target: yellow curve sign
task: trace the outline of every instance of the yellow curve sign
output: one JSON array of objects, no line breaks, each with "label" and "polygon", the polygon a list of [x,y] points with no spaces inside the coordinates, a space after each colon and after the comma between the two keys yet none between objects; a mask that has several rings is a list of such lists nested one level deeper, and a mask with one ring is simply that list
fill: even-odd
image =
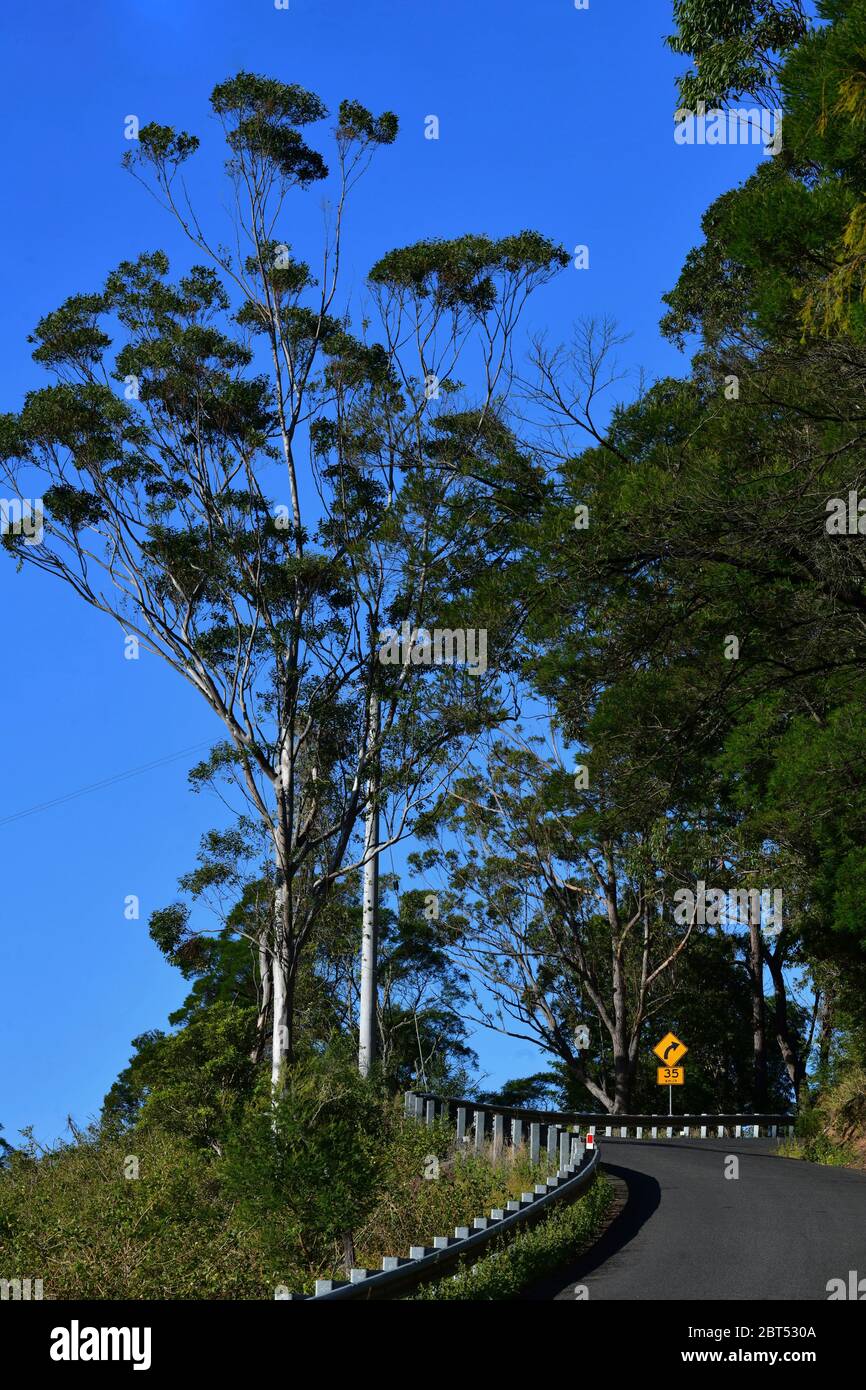
[{"label": "yellow curve sign", "polygon": [[666,1067],[675,1067],[688,1051],[688,1047],[678,1039],[673,1032],[668,1032],[653,1049],[654,1053]]}]

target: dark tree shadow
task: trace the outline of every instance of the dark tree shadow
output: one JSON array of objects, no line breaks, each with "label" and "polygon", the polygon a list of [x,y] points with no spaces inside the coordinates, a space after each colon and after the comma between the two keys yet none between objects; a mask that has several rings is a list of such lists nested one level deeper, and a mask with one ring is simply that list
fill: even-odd
[{"label": "dark tree shadow", "polygon": [[598,1240],[571,1264],[537,1282],[521,1294],[518,1301],[551,1301],[571,1285],[582,1282],[584,1278],[627,1245],[658,1208],[661,1198],[660,1184],[650,1175],[631,1169],[605,1163],[604,1170],[607,1175],[622,1182],[628,1191],[625,1204]]}]

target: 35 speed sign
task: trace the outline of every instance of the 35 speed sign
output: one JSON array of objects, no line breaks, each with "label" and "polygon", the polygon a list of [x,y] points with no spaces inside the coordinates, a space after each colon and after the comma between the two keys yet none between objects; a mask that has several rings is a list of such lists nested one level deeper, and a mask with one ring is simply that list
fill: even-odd
[{"label": "35 speed sign", "polygon": [[683,1085],[685,1072],[683,1066],[657,1067],[657,1084],[662,1085]]}]

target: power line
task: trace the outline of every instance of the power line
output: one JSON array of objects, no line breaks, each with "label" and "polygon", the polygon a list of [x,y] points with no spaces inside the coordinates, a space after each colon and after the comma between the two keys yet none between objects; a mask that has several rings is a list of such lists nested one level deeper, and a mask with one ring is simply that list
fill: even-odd
[{"label": "power line", "polygon": [[0,819],[0,828],[26,817],[65,803],[94,791],[106,788],[145,772],[167,765],[207,746],[211,746],[212,740],[206,740],[167,756],[117,774]]}]

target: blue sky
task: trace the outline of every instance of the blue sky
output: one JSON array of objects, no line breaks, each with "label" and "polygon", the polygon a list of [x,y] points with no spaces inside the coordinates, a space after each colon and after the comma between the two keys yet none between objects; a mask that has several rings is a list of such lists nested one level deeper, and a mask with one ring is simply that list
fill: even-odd
[{"label": "blue sky", "polygon": [[[0,25],[0,120],[6,212],[0,228],[4,348],[0,410],[17,410],[24,392],[45,382],[25,340],[37,321],[69,294],[97,288],[118,261],[161,246],[179,271],[192,259],[170,220],[120,166],[126,115],[183,126],[204,138],[194,182],[201,202],[217,192],[222,146],[206,100],[215,83],[243,68],[312,88],[334,110],[343,96],[398,113],[402,131],[394,148],[383,152],[358,191],[349,220],[344,290],[360,298],[367,269],[385,250],[426,237],[536,228],[568,248],[590,246],[590,270],[568,270],[534,299],[529,326],[563,339],[582,315],[611,315],[630,336],[623,365],[655,375],[684,371],[686,363],[657,334],[661,298],[699,234],[700,213],[714,197],[746,176],[761,156],[755,148],[678,146],[672,137],[677,61],[662,44],[671,26],[670,0],[595,0],[578,12],[571,0],[296,0],[278,11],[271,0],[134,0],[78,6],[43,0],[38,6],[4,7]],[[200,833],[218,820],[218,806],[188,792],[185,776],[195,754],[29,816],[18,812],[220,736],[220,727],[198,698],[154,657],[125,661],[121,632],[54,580],[0,562],[0,602],[5,622],[0,708],[5,737],[0,819],[3,890],[0,912],[0,1118],[10,1139],[26,1123],[46,1142],[60,1134],[70,1112],[79,1123],[94,1115],[138,1033],[163,1024],[187,990],[147,936],[147,915],[175,897],[177,876],[192,866]],[[475,1042],[491,1084],[539,1069],[535,1048],[483,1034]],[[320,216],[314,193],[299,219],[299,250]],[[123,901],[132,893],[141,899],[141,920],[126,921]],[[424,139],[425,116],[439,116],[439,141]]]}]

